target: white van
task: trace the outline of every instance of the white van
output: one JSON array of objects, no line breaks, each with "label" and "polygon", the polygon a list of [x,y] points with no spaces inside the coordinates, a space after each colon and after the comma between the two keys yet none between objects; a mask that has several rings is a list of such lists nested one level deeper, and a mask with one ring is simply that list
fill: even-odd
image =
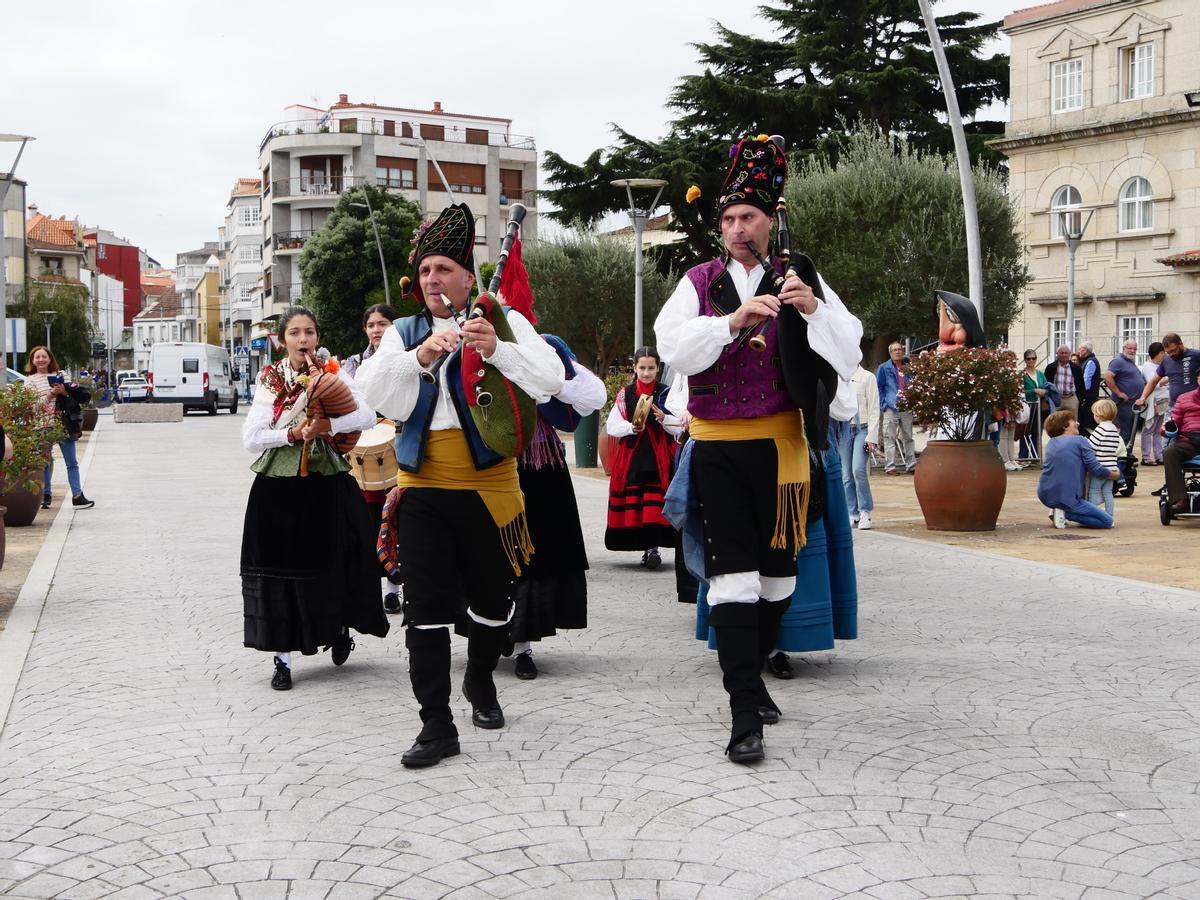
[{"label": "white van", "polygon": [[191,342],[163,342],[152,345],[148,379],[152,386],[154,402],[182,403],[185,412],[190,409],[202,409],[215,416],[219,407],[227,408],[232,413],[236,413],[238,405],[236,384],[233,378],[229,353],[226,349],[205,343]]}]

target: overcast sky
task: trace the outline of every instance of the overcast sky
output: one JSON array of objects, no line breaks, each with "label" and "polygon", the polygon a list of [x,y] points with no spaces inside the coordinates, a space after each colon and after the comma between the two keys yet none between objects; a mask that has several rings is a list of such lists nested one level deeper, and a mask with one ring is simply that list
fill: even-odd
[{"label": "overcast sky", "polygon": [[[607,123],[617,122],[637,135],[659,137],[669,116],[663,104],[677,76],[699,70],[691,43],[711,40],[714,19],[735,31],[768,33],[753,4],[739,0],[610,0],[604,3],[442,0],[416,8],[413,3],[210,0],[206,3],[61,0],[49,3],[3,3],[4,52],[0,60],[0,132],[35,135],[16,174],[29,182],[28,199],[45,212],[108,228],[144,248],[165,265],[174,265],[174,254],[215,238],[234,179],[256,175],[260,139],[291,102],[327,106],[345,92],[353,100],[426,109],[439,99],[446,111],[512,118],[513,133],[534,135],[540,150],[552,149],[575,161],[612,139]],[[970,7],[992,20],[1031,3],[1008,0],[941,0],[937,13]],[[12,155],[2,155],[0,171],[8,170]]]}]

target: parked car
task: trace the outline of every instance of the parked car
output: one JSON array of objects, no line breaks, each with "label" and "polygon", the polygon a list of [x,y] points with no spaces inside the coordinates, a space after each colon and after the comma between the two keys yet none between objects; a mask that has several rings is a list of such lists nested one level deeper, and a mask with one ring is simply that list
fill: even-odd
[{"label": "parked car", "polygon": [[238,395],[233,377],[229,353],[226,349],[205,343],[193,342],[158,342],[152,346],[148,379],[153,389],[153,402],[181,403],[185,412],[191,409],[202,409],[214,416],[221,406],[236,414],[238,405]]},{"label": "parked car", "polygon": [[136,370],[131,370],[118,370],[116,374],[116,382],[118,386],[125,380],[129,378],[133,378],[144,377]]},{"label": "parked car", "polygon": [[138,377],[127,377],[120,385],[117,390],[120,402],[130,402],[151,401],[153,394],[151,384],[144,378]]}]

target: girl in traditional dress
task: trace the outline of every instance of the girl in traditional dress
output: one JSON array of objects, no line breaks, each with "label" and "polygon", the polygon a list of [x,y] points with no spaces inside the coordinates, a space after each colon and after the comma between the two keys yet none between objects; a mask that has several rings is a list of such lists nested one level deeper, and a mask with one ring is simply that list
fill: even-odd
[{"label": "girl in traditional dress", "polygon": [[[339,373],[358,405],[344,417],[308,419],[306,415],[309,361],[318,349],[319,334],[314,314],[300,306],[285,311],[279,330],[287,357],[261,370],[257,392],[243,428],[244,448],[260,455],[251,468],[257,473],[247,502],[241,554],[241,569],[244,610],[244,646],[274,653],[273,689],[291,689],[291,651],[314,655],[322,646],[331,648],[334,664],[342,665],[355,645],[348,629],[384,637],[389,626],[378,599],[378,563],[373,552],[373,522],[345,459],[323,438],[373,427],[376,415],[362,400],[352,380]],[[302,456],[307,442],[307,475],[301,475]]]},{"label": "girl in traditional dress", "polygon": [[[342,369],[353,379],[359,366],[373,355],[378,348],[384,334],[399,316],[393,308],[385,304],[375,304],[365,310],[362,317],[362,326],[368,340],[368,345],[362,352],[348,358],[342,365]],[[381,572],[381,587],[384,611],[390,614],[398,614],[401,610],[401,585],[391,582],[386,574]],[[377,527],[382,523],[382,513],[387,494],[386,490],[364,490],[361,491]],[[376,544],[372,537],[372,548]]]},{"label": "girl in traditional dress", "polygon": [[[681,431],[679,422],[665,411],[665,400],[669,387],[658,380],[661,369],[660,357],[652,347],[642,347],[634,352],[636,380],[619,392],[606,424],[607,433],[617,440],[613,455],[605,545],[608,550],[643,550],[641,564],[654,571],[661,565],[659,546],[673,546],[676,540],[675,530],[662,515],[663,498],[670,482],[675,445],[673,437]],[[633,421],[638,400],[646,395],[653,398],[645,423],[636,428]]]}]

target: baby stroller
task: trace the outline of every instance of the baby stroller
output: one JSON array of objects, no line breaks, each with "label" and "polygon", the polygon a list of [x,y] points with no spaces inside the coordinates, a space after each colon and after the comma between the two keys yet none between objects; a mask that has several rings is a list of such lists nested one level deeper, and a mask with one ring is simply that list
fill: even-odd
[{"label": "baby stroller", "polygon": [[[1184,513],[1172,512],[1171,504],[1164,484],[1159,497],[1160,522],[1167,527],[1173,519],[1200,519],[1200,454],[1184,462],[1183,469],[1186,496],[1189,512]],[[1165,442],[1168,446],[1177,436],[1177,427],[1173,421],[1167,420],[1163,430]]]},{"label": "baby stroller", "polygon": [[1135,450],[1138,445],[1138,440],[1144,424],[1144,419],[1139,411],[1135,411],[1132,425],[1130,439],[1125,446],[1125,455],[1118,459],[1118,466],[1121,476],[1114,486],[1114,495],[1122,497],[1130,497],[1136,490],[1138,473],[1139,457]]}]

